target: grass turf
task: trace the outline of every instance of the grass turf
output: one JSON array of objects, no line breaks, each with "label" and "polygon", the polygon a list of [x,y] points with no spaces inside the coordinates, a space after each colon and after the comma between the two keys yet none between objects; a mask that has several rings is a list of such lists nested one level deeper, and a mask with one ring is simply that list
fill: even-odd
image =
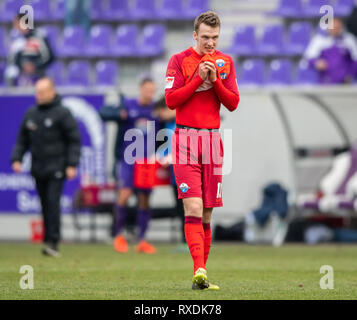
[{"label": "grass turf", "polygon": [[[41,246],[30,244],[9,244],[1,243],[0,248],[0,299],[141,299],[160,300],[171,299],[176,300],[197,299],[217,300],[268,299],[357,299],[357,253],[356,246],[348,245],[326,245],[314,246],[288,245],[278,248],[266,246],[253,246],[238,244],[213,244],[207,266],[209,279],[221,287],[221,291],[191,291],[192,265],[189,253],[172,253],[174,246],[160,244],[156,255],[137,254],[132,250],[126,255],[117,254],[110,245],[98,244],[62,244],[61,249],[62,257],[58,259],[45,257],[40,254]],[[21,290],[18,284],[22,275],[19,271],[22,265],[31,265],[34,269],[34,290]],[[321,265],[331,265],[334,269],[334,290],[321,290],[320,285],[320,269]]]}]

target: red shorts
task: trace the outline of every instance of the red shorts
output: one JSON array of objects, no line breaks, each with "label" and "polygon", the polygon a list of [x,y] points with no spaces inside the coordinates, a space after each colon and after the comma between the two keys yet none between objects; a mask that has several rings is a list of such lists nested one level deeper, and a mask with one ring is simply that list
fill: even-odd
[{"label": "red shorts", "polygon": [[173,164],[179,199],[185,198],[196,197],[202,198],[204,208],[220,207],[223,206],[222,197],[222,176],[223,154],[223,143],[219,132],[216,132],[176,128],[175,133],[172,138],[172,154]]}]

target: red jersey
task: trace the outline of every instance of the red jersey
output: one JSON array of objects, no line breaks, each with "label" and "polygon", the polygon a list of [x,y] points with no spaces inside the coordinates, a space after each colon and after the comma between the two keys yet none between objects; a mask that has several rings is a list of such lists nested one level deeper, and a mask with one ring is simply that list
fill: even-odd
[{"label": "red jersey", "polygon": [[[223,104],[230,112],[237,108],[239,101],[239,95],[234,64],[232,58],[217,50],[212,54],[200,56],[191,46],[190,48],[180,53],[174,55],[170,60],[167,68],[166,77],[165,96],[167,106],[171,109],[176,109],[176,123],[180,125],[197,128],[204,128],[211,129],[220,127],[220,105]],[[198,74],[198,65],[204,61],[209,61],[215,64],[217,71],[217,80],[213,83],[207,78],[204,82]]]}]

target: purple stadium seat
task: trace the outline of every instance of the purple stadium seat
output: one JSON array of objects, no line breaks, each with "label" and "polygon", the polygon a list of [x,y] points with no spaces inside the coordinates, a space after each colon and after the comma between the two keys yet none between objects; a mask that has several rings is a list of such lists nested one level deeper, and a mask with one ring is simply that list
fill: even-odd
[{"label": "purple stadium seat", "polygon": [[12,21],[19,11],[19,10],[23,4],[24,6],[24,1],[22,0],[5,0],[0,2],[4,2],[3,5],[3,10],[0,15],[0,21],[8,22]]},{"label": "purple stadium seat", "polygon": [[270,62],[269,67],[268,77],[267,80],[267,84],[276,85],[288,85],[291,83],[292,77],[292,64],[290,60],[284,59],[275,59]]},{"label": "purple stadium seat", "polygon": [[138,48],[138,54],[141,56],[154,56],[162,54],[164,51],[164,42],[166,33],[166,29],[164,25],[160,24],[150,24],[145,26],[142,32],[143,38]]},{"label": "purple stadium seat", "polygon": [[90,64],[88,61],[84,61],[74,60],[69,63],[68,68],[68,75],[66,85],[82,86],[86,86],[90,85],[90,68],[91,70]]},{"label": "purple stadium seat", "polygon": [[112,38],[112,28],[108,25],[95,25],[91,27],[90,32],[88,43],[85,51],[85,55],[92,57],[98,57],[111,55],[110,54],[109,48],[111,48]]},{"label": "purple stadium seat", "polygon": [[138,31],[138,27],[133,24],[123,24],[117,28],[116,33],[116,37],[114,45],[112,49],[112,54],[119,57],[122,56],[133,56],[137,55],[137,47]]},{"label": "purple stadium seat", "polygon": [[285,44],[285,48],[284,52],[288,55],[302,55],[306,48],[309,43],[312,31],[312,25],[307,22],[293,22],[290,26],[288,33],[288,38]]},{"label": "purple stadium seat", "polygon": [[162,4],[159,10],[158,11],[158,16],[163,19],[170,19],[174,20],[179,19],[183,15],[183,11],[182,0],[163,0]]},{"label": "purple stadium seat", "polygon": [[63,62],[61,61],[56,61],[47,69],[46,73],[50,78],[54,80],[55,84],[58,86],[62,86],[66,84],[65,66]]},{"label": "purple stadium seat", "polygon": [[302,4],[301,0],[280,0],[280,1],[278,8],[272,13],[283,17],[298,17],[302,16]]},{"label": "purple stadium seat", "polygon": [[308,84],[318,84],[318,75],[315,70],[309,67],[308,62],[304,60],[302,60],[298,63],[297,70],[297,74],[295,82],[297,84],[305,85]]},{"label": "purple stadium seat", "polygon": [[310,18],[321,17],[322,15],[320,12],[321,7],[325,5],[331,5],[331,4],[330,0],[309,0],[309,1],[305,6],[303,9],[303,15],[306,17]]},{"label": "purple stadium seat", "polygon": [[54,4],[52,8],[52,18],[55,20],[64,20],[65,14],[65,1],[67,0],[55,0]]},{"label": "purple stadium seat", "polygon": [[115,86],[116,84],[119,72],[118,64],[114,61],[104,60],[102,60],[97,62],[95,66],[96,82],[97,85],[108,86]]},{"label": "purple stadium seat", "polygon": [[51,16],[51,2],[47,0],[32,0],[27,4],[29,4],[33,7],[34,13],[34,17],[35,21],[50,21],[52,17]]},{"label": "purple stadium seat", "polygon": [[354,0],[334,0],[336,1],[334,4],[334,14],[335,16],[344,17],[348,16],[351,12],[354,6]]},{"label": "purple stadium seat", "polygon": [[240,66],[238,70],[238,83],[241,85],[263,85],[265,81],[265,65],[264,60],[260,59],[246,59]]},{"label": "purple stadium seat", "polygon": [[103,14],[104,8],[103,9],[104,3],[103,1],[94,0],[91,4],[90,14],[90,18],[93,20],[101,20]]},{"label": "purple stadium seat", "polygon": [[6,37],[6,33],[4,28],[2,27],[0,27],[0,56],[1,58],[5,58],[7,55],[7,50]]},{"label": "purple stadium seat", "polygon": [[256,52],[256,47],[255,28],[252,26],[242,26],[236,28],[234,36],[231,47],[228,50],[229,52],[243,56],[255,54]]},{"label": "purple stadium seat", "polygon": [[103,20],[112,21],[125,18],[127,19],[129,15],[129,6],[128,1],[130,0],[109,0],[109,3],[107,8],[103,11],[102,16]]},{"label": "purple stadium seat", "polygon": [[184,10],[184,17],[188,19],[193,19],[200,14],[208,10],[209,10],[209,1],[207,0],[188,0],[188,3]]},{"label": "purple stadium seat", "polygon": [[60,40],[60,32],[59,27],[58,27],[54,25],[48,25],[44,26],[41,26],[40,29],[48,39],[49,42],[53,51],[57,54],[58,47],[58,43]]},{"label": "purple stadium seat", "polygon": [[63,37],[61,45],[58,48],[58,55],[61,57],[74,57],[79,56],[82,54],[85,42],[85,32],[83,28],[79,26],[68,26],[70,27],[65,27],[63,33]]},{"label": "purple stadium seat", "polygon": [[284,29],[283,25],[270,25],[265,28],[263,35],[258,47],[258,54],[266,56],[273,55],[278,55],[282,53],[283,51],[283,45]]},{"label": "purple stadium seat", "polygon": [[149,20],[157,18],[157,15],[156,4],[155,0],[136,0],[136,2],[134,6],[130,12],[130,17],[135,20]]}]

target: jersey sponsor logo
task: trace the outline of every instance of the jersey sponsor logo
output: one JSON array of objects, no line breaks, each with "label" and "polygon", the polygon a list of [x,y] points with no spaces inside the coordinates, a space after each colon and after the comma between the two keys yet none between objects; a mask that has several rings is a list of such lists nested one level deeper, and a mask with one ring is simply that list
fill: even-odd
[{"label": "jersey sponsor logo", "polygon": [[227,79],[227,73],[220,73],[221,80],[222,79],[224,79],[222,80]]},{"label": "jersey sponsor logo", "polygon": [[30,121],[29,119],[26,123],[26,127],[30,130],[33,131],[37,129],[37,126],[35,122],[30,119]]},{"label": "jersey sponsor logo", "polygon": [[52,119],[48,118],[47,117],[44,121],[44,125],[47,127],[51,127],[53,123]]},{"label": "jersey sponsor logo", "polygon": [[225,61],[222,59],[218,59],[217,58],[216,63],[218,67],[223,67],[225,65]]},{"label": "jersey sponsor logo", "polygon": [[181,183],[180,187],[179,185],[179,189],[180,189],[182,193],[186,193],[190,188],[186,183]]},{"label": "jersey sponsor logo", "polygon": [[173,86],[175,78],[173,77],[166,77],[165,85],[165,89],[171,89]]}]

